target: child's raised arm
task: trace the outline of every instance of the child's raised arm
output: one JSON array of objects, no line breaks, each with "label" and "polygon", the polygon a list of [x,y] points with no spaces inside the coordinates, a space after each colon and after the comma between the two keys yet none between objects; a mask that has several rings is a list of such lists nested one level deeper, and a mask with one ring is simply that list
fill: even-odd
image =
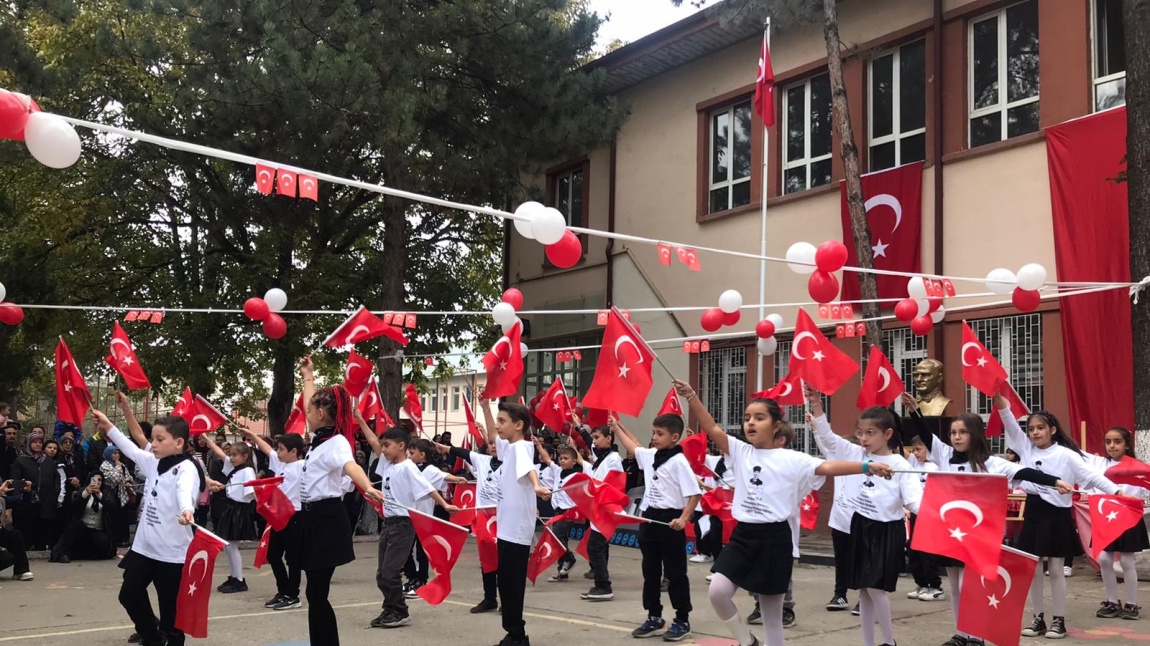
[{"label": "child's raised arm", "polygon": [[495,445],[497,434],[495,430],[496,423],[490,408],[491,403],[491,399],[482,399],[479,406],[482,410],[485,421],[485,428],[488,444]]},{"label": "child's raised arm", "polygon": [[274,451],[270,444],[264,440],[252,430],[248,428],[243,428],[242,433],[266,456],[271,456],[274,452]]},{"label": "child's raised arm", "polygon": [[227,455],[214,441],[209,432],[202,435],[206,443],[213,454],[220,459],[227,463],[228,459]]},{"label": "child's raised arm", "polygon": [[126,423],[132,440],[142,449],[149,443],[132,409],[126,396],[123,392],[117,392],[116,397],[117,403],[125,417]]},{"label": "child's raised arm", "polygon": [[378,438],[367,424],[358,408],[358,402],[354,402],[353,407],[353,416],[358,425],[361,432],[366,442],[368,443],[377,458],[382,454],[382,445]]},{"label": "child's raised arm", "polygon": [[706,432],[709,440],[715,443],[721,454],[729,454],[729,434],[717,424],[710,413],[706,409],[691,386],[685,382],[676,379],[673,384],[677,394],[687,399],[690,415],[697,419],[702,430]]},{"label": "child's raised arm", "polygon": [[629,455],[633,457],[636,449],[641,448],[641,446],[636,438],[623,426],[615,415],[611,413],[608,418],[608,427],[612,429],[616,438],[620,440]]}]

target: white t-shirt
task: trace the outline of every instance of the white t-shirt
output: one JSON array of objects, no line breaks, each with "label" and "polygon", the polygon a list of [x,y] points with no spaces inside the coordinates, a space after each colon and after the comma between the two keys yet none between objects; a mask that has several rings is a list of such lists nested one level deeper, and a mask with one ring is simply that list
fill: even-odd
[{"label": "white t-shirt", "polygon": [[301,502],[302,472],[304,461],[298,459],[290,463],[283,463],[274,452],[269,456],[269,467],[276,475],[283,476],[284,480],[279,484],[279,488],[292,503],[294,510],[299,511]]},{"label": "white t-shirt", "polygon": [[123,456],[133,461],[146,477],[144,487],[140,492],[140,521],[130,550],[141,555],[166,563],[184,563],[193,533],[191,526],[179,525],[178,518],[185,511],[194,513],[199,489],[199,476],[193,460],[185,460],[161,475],[157,472],[159,460],[151,453],[142,450],[130,439],[113,426],[106,434],[107,439],[116,445]]},{"label": "white t-shirt", "polygon": [[[849,502],[861,486],[865,478],[861,472],[856,475],[840,476],[835,477],[835,487],[832,505],[827,524],[833,529],[845,533],[850,533],[850,524],[854,511]],[[824,415],[822,424],[813,424],[814,437],[818,448],[829,460],[847,459],[836,455],[832,447],[838,448],[841,442],[847,442],[834,433]]]},{"label": "white t-shirt", "polygon": [[[956,452],[951,446],[934,437],[929,451],[932,463],[938,465],[938,470],[942,472],[977,472],[969,461],[954,463],[952,458]],[[988,456],[985,463],[985,472],[1005,476],[1012,481],[1016,473],[1022,469],[1023,465],[1006,460],[996,456]]]},{"label": "white t-shirt", "polygon": [[[433,489],[442,495],[446,495],[447,486],[446,475],[443,471],[433,465],[428,464],[422,468],[417,467],[423,477]],[[419,499],[414,506],[418,510],[431,516],[437,504],[435,500],[429,494]]]},{"label": "white t-shirt", "polygon": [[471,467],[476,479],[476,507],[496,507],[504,495],[500,487],[503,464],[496,468],[492,468],[493,457],[476,452],[471,452]]},{"label": "white t-shirt", "polygon": [[[933,462],[921,462],[913,454],[907,458],[908,462],[913,470],[932,472],[939,471],[938,465]],[[925,485],[927,476],[926,472],[925,473],[917,474],[921,484]],[[938,442],[938,440],[934,440],[934,442]]]},{"label": "white t-shirt", "polygon": [[591,469],[587,472],[595,479],[601,481],[612,471],[624,471],[621,455],[617,451],[613,451],[604,457],[597,468],[594,467],[594,461],[590,462],[583,462]]},{"label": "white t-shirt", "polygon": [[[895,473],[890,480],[884,478],[863,474],[860,484],[843,501],[852,514],[856,512],[867,518],[882,522],[892,522],[904,519],[903,508],[910,509],[912,513],[917,513],[921,502],[923,486],[917,473]],[[895,470],[910,471],[910,464],[900,454],[877,455],[836,435],[824,415],[814,419],[813,424],[829,451],[828,457],[837,460],[881,462],[890,466]]]},{"label": "white t-shirt", "polygon": [[567,492],[559,490],[568,484],[571,477],[581,472],[579,469],[573,469],[571,473],[565,477],[562,477],[562,468],[557,464],[553,462],[545,468],[548,484],[544,486],[550,487],[553,492],[551,499],[552,506],[557,511],[564,511],[575,507],[574,503]]},{"label": "white t-shirt", "polygon": [[225,490],[227,498],[240,503],[248,503],[254,501],[254,487],[242,487],[237,485],[256,479],[256,474],[254,469],[250,466],[241,468],[233,475],[235,468],[229,460],[225,460],[222,469],[223,474],[229,478]]},{"label": "white t-shirt", "polygon": [[537,513],[536,494],[528,474],[534,471],[534,443],[524,439],[514,442],[507,442],[500,439],[497,443],[497,450],[503,461],[500,471],[500,487],[502,491],[502,498],[497,505],[497,539],[528,546],[533,542]]},{"label": "white t-shirt", "polygon": [[[1118,487],[1103,475],[1088,466],[1084,456],[1061,444],[1054,444],[1044,449],[1037,448],[1023,431],[1009,409],[999,409],[999,413],[1004,425],[1009,447],[1019,455],[1020,464],[1054,476],[1070,484],[1081,485],[1083,489],[1095,489],[1107,494],[1113,494],[1119,491]],[[1072,505],[1072,495],[1062,495],[1056,488],[1042,486],[1024,481],[1019,487],[1027,494],[1037,495],[1049,504],[1059,507],[1068,508]]]},{"label": "white t-shirt", "polygon": [[686,457],[681,453],[676,454],[661,465],[657,471],[654,468],[656,448],[636,448],[634,452],[635,460],[645,475],[645,485],[644,494],[639,508],[641,512],[650,509],[683,509],[691,496],[701,495],[701,489]]},{"label": "white t-shirt", "polygon": [[799,501],[811,491],[810,485],[816,477],[815,471],[824,461],[809,455],[788,449],[757,449],[751,445],[731,436],[728,440],[729,462],[728,481],[735,487],[731,513],[735,521],[761,524],[783,522],[796,515]]},{"label": "white t-shirt", "polygon": [[302,488],[301,499],[302,503],[313,502],[333,498],[342,498],[344,492],[342,486],[344,465],[349,462],[354,462],[354,456],[347,439],[341,435],[336,435],[307,451],[302,469]]},{"label": "white t-shirt", "polygon": [[385,500],[384,509],[385,517],[409,517],[409,511],[395,504],[418,509],[418,501],[429,496],[434,489],[411,459],[404,459],[397,463],[392,463],[385,459],[379,459],[376,472],[381,478],[381,489]]}]

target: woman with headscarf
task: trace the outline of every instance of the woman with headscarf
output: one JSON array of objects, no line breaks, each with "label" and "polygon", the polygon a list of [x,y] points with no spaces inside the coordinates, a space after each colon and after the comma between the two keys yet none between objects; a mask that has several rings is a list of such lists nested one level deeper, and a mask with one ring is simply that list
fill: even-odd
[{"label": "woman with headscarf", "polygon": [[46,542],[40,519],[39,487],[41,480],[41,466],[44,460],[43,446],[44,436],[43,432],[34,431],[27,436],[20,454],[13,465],[11,478],[16,492],[20,494],[18,502],[14,504],[12,512],[14,527],[21,532],[28,550],[40,549]]},{"label": "woman with headscarf", "polygon": [[120,461],[120,450],[113,444],[109,444],[104,451],[104,460],[100,467],[100,472],[106,489],[118,497],[119,501],[119,510],[113,522],[112,533],[117,545],[123,546],[128,542],[131,508],[131,504],[135,495],[132,476],[126,465]]}]

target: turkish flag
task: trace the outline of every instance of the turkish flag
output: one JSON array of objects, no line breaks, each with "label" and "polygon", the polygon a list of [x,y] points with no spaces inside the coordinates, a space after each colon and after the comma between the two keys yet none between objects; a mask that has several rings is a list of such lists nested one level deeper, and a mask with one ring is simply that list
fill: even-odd
[{"label": "turkish flag", "polygon": [[608,425],[609,418],[612,414],[611,410],[590,408],[584,405],[584,412],[582,421],[587,425],[594,428]]},{"label": "turkish flag", "polygon": [[775,117],[773,99],[773,88],[775,81],[770,56],[768,38],[768,33],[764,31],[758,67],[753,104],[755,112],[759,115],[765,127],[773,126],[775,122]]},{"label": "turkish flag", "polygon": [[864,409],[873,406],[889,407],[905,390],[905,386],[890,361],[878,346],[872,344],[865,374],[856,403],[858,409]]},{"label": "turkish flag", "polygon": [[683,416],[684,412],[675,389],[672,387],[665,398],[659,411],[658,415],[670,414],[674,415]]},{"label": "turkish flag", "polygon": [[662,243],[657,244],[660,262],[663,266],[670,266],[672,263],[671,256],[672,258],[672,251],[670,246]]},{"label": "turkish flag", "polygon": [[452,504],[462,510],[451,515],[451,522],[461,525],[468,526],[473,525],[476,515],[476,483],[455,484]]},{"label": "turkish flag", "polygon": [[428,563],[437,576],[416,590],[416,594],[432,605],[438,605],[450,594],[452,587],[450,573],[458,560],[468,536],[468,530],[464,527],[412,510],[410,517],[420,544],[427,556]]},{"label": "turkish flag", "polygon": [[[821,392],[830,396],[859,370],[858,364],[835,346],[818,328],[806,312],[799,309],[789,360],[789,372],[798,378],[804,380]],[[809,339],[810,343],[803,343]]]},{"label": "turkish flag", "polygon": [[301,174],[298,177],[299,198],[308,198],[318,203],[318,180],[313,176]]},{"label": "turkish flag", "polygon": [[997,393],[1001,385],[1007,381],[1007,373],[979,340],[968,324],[963,322],[961,356],[963,380],[987,396],[992,397]]},{"label": "turkish flag", "polygon": [[468,429],[469,436],[473,438],[476,446],[483,446],[486,442],[486,438],[482,435],[478,429],[472,408],[466,395],[463,400],[464,411]]},{"label": "turkish flag", "polygon": [[550,529],[545,527],[538,540],[528,562],[527,577],[534,587],[537,577],[557,562],[567,552],[564,546]]},{"label": "turkish flag", "polygon": [[994,577],[998,566],[998,547],[1001,543],[1005,524],[1008,487],[1004,476],[945,472],[934,472],[927,480],[911,543],[911,549],[950,557],[964,562],[969,571],[984,577]]},{"label": "turkish flag", "polygon": [[279,169],[277,180],[277,194],[295,198],[297,194],[297,176],[296,172]]},{"label": "turkish flag", "polygon": [[409,383],[405,385],[405,397],[403,405],[403,409],[415,426],[422,432],[422,423],[423,413],[422,408],[418,394],[413,384]]},{"label": "turkish flag", "polygon": [[380,518],[384,518],[386,515],[383,503],[377,502],[365,495],[365,491],[357,485],[355,485],[356,489],[365,503],[375,510]]},{"label": "turkish flag", "polygon": [[273,530],[269,523],[265,528],[258,545],[257,550],[254,556],[253,567],[259,569],[268,562],[267,555],[271,534]]},{"label": "turkish flag", "polygon": [[820,505],[820,501],[818,495],[817,490],[813,490],[800,502],[800,526],[805,529],[810,530],[814,530],[816,526]]},{"label": "turkish flag", "polygon": [[[1008,381],[1004,381],[1002,386],[999,391],[1009,402],[1012,415],[1016,419],[1030,414],[1030,410],[1013,387]],[[1001,416],[996,408],[989,416],[987,421],[985,434],[989,437],[998,437],[1002,435],[1004,431],[1004,425]]]},{"label": "turkish flag", "polygon": [[253,486],[257,512],[264,517],[270,527],[281,532],[288,524],[295,511],[291,501],[278,486],[284,477],[275,477],[245,483],[245,486]]},{"label": "turkish flag", "polygon": [[679,446],[683,449],[683,454],[687,459],[694,473],[702,477],[716,477],[711,469],[706,466],[705,460],[707,453],[708,445],[706,433],[695,433],[680,441]]},{"label": "turkish flag", "polygon": [[756,392],[751,395],[752,399],[758,398],[771,399],[782,405],[794,406],[797,405],[805,405],[805,400],[802,393],[801,382],[800,377],[790,372],[785,378],[777,383],[773,388],[763,391]]},{"label": "turkish flag", "polygon": [[589,556],[588,549],[589,539],[591,535],[592,531],[590,527],[587,527],[584,531],[581,539],[577,545],[574,551],[578,554],[585,560],[589,562],[591,560]]},{"label": "turkish flag", "polygon": [[579,512],[589,519],[605,537],[612,537],[620,520],[615,514],[621,512],[630,501],[627,495],[614,485],[597,481],[585,474],[574,474],[563,489],[572,500]]},{"label": "turkish flag", "polygon": [[513,395],[518,391],[524,368],[524,364],[521,346],[521,324],[517,323],[504,335],[499,338],[482,360],[488,379],[482,396],[487,399],[493,399],[504,396]]},{"label": "turkish flag", "polygon": [[205,529],[197,528],[186,553],[176,604],[176,616],[173,626],[192,638],[206,638],[208,633],[208,611],[215,561],[218,554],[228,543]]},{"label": "turkish flag", "polygon": [[497,514],[494,508],[476,509],[475,521],[472,526],[472,530],[476,537],[481,569],[483,573],[495,572],[498,568],[497,530]]},{"label": "turkish flag", "polygon": [[981,638],[998,646],[1017,646],[1020,642],[1020,626],[1038,559],[1033,555],[1005,546],[995,549],[997,562],[996,571],[992,576],[976,577],[972,571],[964,576],[958,607],[957,630]]},{"label": "turkish flag", "polygon": [[171,412],[171,416],[181,417],[190,424],[194,415],[194,404],[195,398],[189,386],[178,399]]},{"label": "turkish flag", "polygon": [[1101,552],[1128,530],[1143,521],[1143,501],[1138,498],[1120,495],[1091,495],[1089,498],[1092,533],[1091,548],[1091,555],[1096,561]]},{"label": "turkish flag", "polygon": [[1150,465],[1129,456],[1124,456],[1118,464],[1107,469],[1104,474],[1109,479],[1116,484],[1131,485],[1150,489]]},{"label": "turkish flag", "polygon": [[[923,161],[863,176],[861,182],[873,254],[875,269],[914,273],[921,272],[921,222]],[[842,239],[848,250],[847,266],[859,266],[847,199],[845,180],[841,185],[841,207]],[[878,299],[899,299],[908,297],[906,275],[875,275]],[[855,301],[860,299],[859,275],[854,272],[843,272],[841,295],[842,301]],[[883,306],[893,308],[893,302]]]},{"label": "turkish flag", "polygon": [[132,347],[131,343],[126,333],[118,322],[115,322],[109,350],[110,354],[105,358],[105,362],[123,377],[129,390],[134,390],[152,387],[145,374]]},{"label": "turkish flag", "polygon": [[[451,472],[456,474],[464,472],[466,468],[466,461],[462,458],[457,457],[454,464]],[[465,435],[461,441],[460,445],[460,449],[470,452],[472,449],[473,444],[471,435]],[[470,516],[466,522],[452,521],[464,525],[470,525],[471,521]]]},{"label": "turkish flag", "polygon": [[228,423],[228,418],[201,396],[196,395],[191,411],[192,417],[190,423],[190,434],[195,435],[211,432]]},{"label": "turkish flag", "polygon": [[303,435],[307,428],[305,406],[303,394],[301,393],[294,405],[285,424],[285,432],[292,434]]},{"label": "turkish flag", "polygon": [[614,410],[633,416],[638,416],[653,385],[652,365],[656,358],[654,352],[617,308],[611,307],[596,369],[591,385],[583,400],[584,407]]},{"label": "turkish flag", "polygon": [[349,355],[344,375],[344,388],[350,393],[361,395],[368,386],[374,371],[374,364],[368,359],[360,355],[353,350]]},{"label": "turkish flag", "polygon": [[57,406],[57,419],[80,427],[89,410],[91,399],[91,394],[72,356],[70,350],[61,335],[55,350],[55,363]]},{"label": "turkish flag", "polygon": [[322,342],[324,346],[334,349],[352,345],[381,336],[385,336],[403,346],[407,346],[408,340],[398,328],[388,325],[380,318],[361,306],[357,311],[346,320]]},{"label": "turkish flag", "polygon": [[[368,384],[357,404],[358,410],[365,421],[377,420],[383,410],[382,408],[381,399],[378,388],[378,383],[375,377],[371,376]],[[377,423],[376,430],[377,435],[383,432],[386,428],[379,428],[383,425]]]},{"label": "turkish flag", "polygon": [[557,379],[552,384],[539,402],[535,412],[536,417],[546,425],[557,432],[561,431],[568,422],[570,417],[570,403],[564,389],[564,385],[561,379]]},{"label": "turkish flag", "polygon": [[257,191],[262,194],[267,195],[271,194],[275,184],[276,168],[260,164],[256,164],[256,183]]},{"label": "turkish flag", "polygon": [[724,545],[730,542],[731,535],[737,522],[732,516],[733,490],[722,488],[716,488],[702,495],[701,500],[701,510],[704,514],[716,517],[722,522],[722,541]]}]

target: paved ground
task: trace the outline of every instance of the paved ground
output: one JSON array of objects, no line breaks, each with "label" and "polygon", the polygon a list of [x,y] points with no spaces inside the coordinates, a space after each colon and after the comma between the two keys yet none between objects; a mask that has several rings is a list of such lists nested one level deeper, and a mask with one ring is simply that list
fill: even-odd
[{"label": "paved ground", "polygon": [[[33,560],[34,582],[11,582],[9,569],[0,583],[0,643],[90,646],[124,644],[132,629],[117,601],[120,573],[113,561],[57,564]],[[429,607],[419,599],[412,603],[412,625],[388,631],[367,627],[378,612],[380,597],[374,585],[375,543],[357,543],[357,561],[338,570],[332,590],[344,645],[377,644],[402,640],[406,646],[428,646],[441,644],[490,646],[502,638],[498,614],[471,615],[466,610],[482,597],[475,545],[469,545],[454,574],[454,592],[440,607]],[[526,603],[528,631],[536,645],[633,644],[629,632],[643,617],[640,599],[639,553],[635,549],[612,547],[611,561],[617,599],[597,604],[580,601],[578,595],[591,586],[580,576],[587,566],[580,564],[570,582],[552,585],[541,580],[536,588],[528,588]],[[306,609],[276,613],[262,608],[263,601],[274,594],[274,582],[267,568],[249,571],[249,593],[212,595],[210,637],[200,643],[233,646],[307,644]],[[860,644],[858,619],[845,612],[827,612],[822,607],[831,594],[832,570],[822,566],[801,566],[795,569],[798,623],[786,632],[789,643],[824,646]],[[1081,565],[1069,581],[1071,638],[1063,643],[1150,641],[1150,618],[1136,621],[1098,620],[1093,615],[1101,596],[1101,579]],[[895,634],[902,646],[941,644],[953,631],[947,602],[925,603],[904,598],[910,579],[900,579],[900,593],[894,594]],[[703,646],[725,646],[731,643],[707,602],[704,576],[709,566],[692,564],[690,570],[695,611],[693,615],[694,643]],[[226,575],[226,559],[219,558],[215,574],[217,585]],[[736,600],[745,612],[751,609],[750,599],[742,595]],[[1023,639],[1023,644],[1040,644],[1045,640]],[[250,563],[254,552],[244,551],[244,561]],[[1142,597],[1150,596],[1144,583]]]}]

